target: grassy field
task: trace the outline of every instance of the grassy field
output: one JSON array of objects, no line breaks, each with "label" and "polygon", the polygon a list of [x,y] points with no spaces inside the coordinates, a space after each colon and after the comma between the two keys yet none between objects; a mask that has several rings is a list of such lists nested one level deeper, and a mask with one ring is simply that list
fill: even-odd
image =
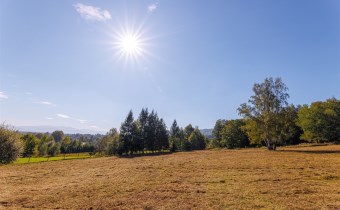
[{"label": "grassy field", "polygon": [[27,158],[29,157],[23,158],[19,158],[12,164],[17,164],[34,163],[42,162],[57,161],[62,160],[79,159],[89,158],[92,157],[88,154],[90,153],[76,153],[72,154],[67,154],[66,153],[65,158],[63,154],[53,157],[35,157]]},{"label": "grassy field", "polygon": [[340,145],[330,145],[328,146],[305,146],[280,148],[275,152],[262,149],[222,150],[212,150],[167,154],[163,155],[123,158],[109,157],[78,160],[43,162],[39,163],[10,165],[0,167],[0,208],[11,209],[35,208],[42,209],[191,209],[340,209]]}]

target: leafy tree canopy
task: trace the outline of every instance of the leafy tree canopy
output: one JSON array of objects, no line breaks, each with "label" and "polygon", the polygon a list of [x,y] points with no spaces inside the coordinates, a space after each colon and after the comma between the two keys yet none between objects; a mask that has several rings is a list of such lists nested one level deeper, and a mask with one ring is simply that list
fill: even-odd
[{"label": "leafy tree canopy", "polygon": [[310,105],[311,106],[305,105],[299,109],[298,114],[298,119],[297,123],[303,129],[303,133],[302,138],[308,141],[323,142],[340,141],[340,101],[335,98],[331,98],[324,102],[315,102]]},{"label": "leafy tree canopy", "polygon": [[20,154],[22,150],[22,142],[21,142],[19,134],[12,130],[7,127],[3,124],[4,125],[0,125],[0,164],[7,164],[12,162],[16,160]]},{"label": "leafy tree canopy", "polygon": [[289,126],[294,123],[290,121],[288,104],[287,99],[289,98],[288,89],[284,83],[283,83],[281,78],[266,78],[263,83],[257,84],[256,82],[253,87],[254,96],[253,94],[247,103],[242,104],[238,109],[240,115],[244,117],[245,123],[244,129],[253,143],[265,142],[268,149],[275,150],[277,144],[283,142],[290,137],[290,133],[285,130],[282,126]]}]

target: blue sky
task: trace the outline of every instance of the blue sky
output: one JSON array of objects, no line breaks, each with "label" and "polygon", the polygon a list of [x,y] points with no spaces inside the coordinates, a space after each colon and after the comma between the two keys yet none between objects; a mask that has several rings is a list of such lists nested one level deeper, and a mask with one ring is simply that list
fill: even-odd
[{"label": "blue sky", "polygon": [[[267,77],[281,77],[288,87],[290,96],[289,102],[295,104],[304,104],[333,97],[340,98],[340,0],[288,0],[284,1],[264,0],[255,1],[235,0],[207,1],[160,1],[125,0],[105,1],[55,1],[29,0],[25,1],[3,0],[0,4],[0,121],[13,125],[52,125],[106,131],[112,127],[119,127],[131,108],[134,112],[136,118],[143,107],[156,110],[169,127],[175,118],[181,127],[190,123],[201,128],[212,128],[217,119],[231,119],[239,117],[236,110],[240,104],[247,101],[252,94],[251,88],[255,82],[261,82]],[[128,52],[122,50],[122,40],[128,35],[135,37],[138,48]]]}]

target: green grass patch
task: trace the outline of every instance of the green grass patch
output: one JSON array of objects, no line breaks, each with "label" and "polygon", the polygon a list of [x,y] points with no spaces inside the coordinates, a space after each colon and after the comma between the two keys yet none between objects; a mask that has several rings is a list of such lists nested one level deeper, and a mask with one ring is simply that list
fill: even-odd
[{"label": "green grass patch", "polygon": [[23,158],[19,158],[12,164],[17,164],[34,163],[42,162],[57,161],[63,160],[78,159],[82,159],[94,157],[95,156],[90,156],[89,153],[78,153],[80,154],[74,153],[70,153],[72,154],[66,154],[64,157],[64,154],[61,154],[57,156],[53,157],[33,157],[29,158],[27,157]]}]

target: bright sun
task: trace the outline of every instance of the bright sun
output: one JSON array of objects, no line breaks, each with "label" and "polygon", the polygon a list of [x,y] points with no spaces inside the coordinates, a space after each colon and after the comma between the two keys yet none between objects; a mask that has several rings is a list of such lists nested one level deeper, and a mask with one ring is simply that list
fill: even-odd
[{"label": "bright sun", "polygon": [[140,40],[137,36],[130,34],[128,34],[124,36],[119,40],[120,49],[122,52],[122,53],[130,55],[136,54],[136,55],[141,53],[142,50]]},{"label": "bright sun", "polygon": [[140,61],[140,59],[144,59],[145,54],[149,54],[147,50],[145,49],[147,45],[147,39],[145,38],[145,34],[140,29],[138,30],[133,30],[133,28],[130,28],[126,27],[128,28],[123,28],[120,30],[115,31],[113,35],[112,36],[112,40],[110,44],[115,52],[115,57],[118,58],[118,61],[124,60],[126,64],[132,64]]}]

